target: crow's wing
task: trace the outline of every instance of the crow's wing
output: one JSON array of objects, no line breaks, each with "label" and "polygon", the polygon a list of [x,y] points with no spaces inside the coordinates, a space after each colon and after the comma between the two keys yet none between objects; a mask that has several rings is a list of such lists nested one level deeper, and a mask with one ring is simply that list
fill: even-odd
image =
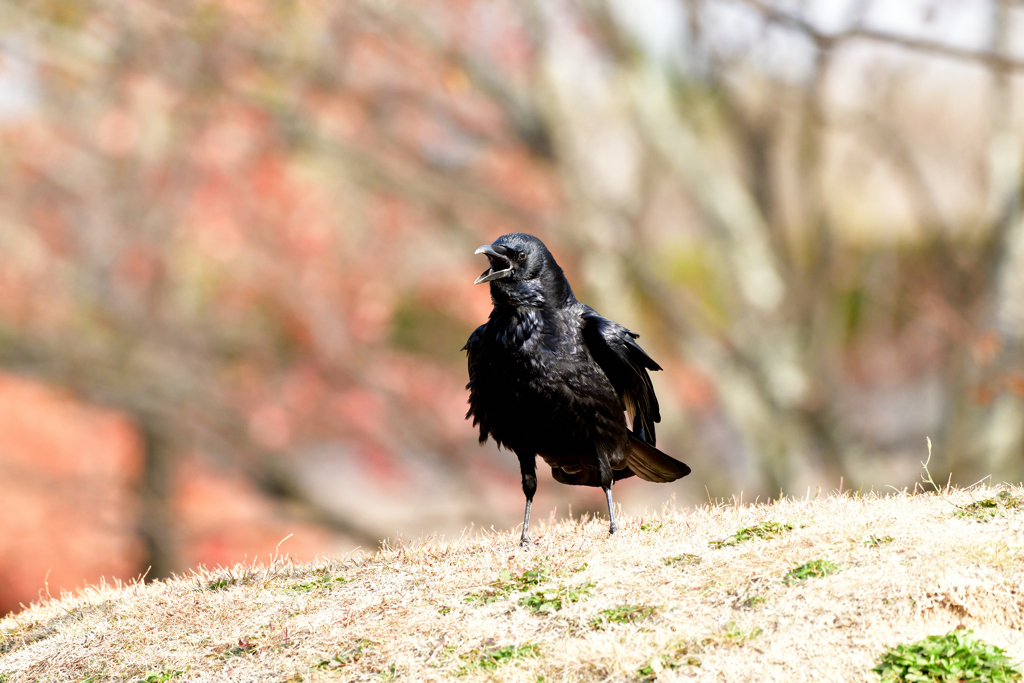
[{"label": "crow's wing", "polygon": [[623,402],[631,420],[633,432],[636,438],[652,446],[656,444],[655,423],[660,421],[659,405],[647,370],[661,370],[660,366],[647,355],[635,341],[638,335],[618,324],[601,316],[588,306],[582,305],[583,311],[581,315],[583,320],[582,335],[590,354],[603,370]]},{"label": "crow's wing", "polygon": [[469,409],[465,418],[473,417],[474,426],[479,424],[480,428],[479,442],[484,443],[487,439],[489,428],[486,418],[486,412],[480,400],[479,388],[477,384],[479,376],[479,367],[482,362],[481,345],[483,339],[485,325],[481,325],[472,333],[462,349],[467,352],[467,357],[469,381],[466,387],[470,391],[469,402]]}]

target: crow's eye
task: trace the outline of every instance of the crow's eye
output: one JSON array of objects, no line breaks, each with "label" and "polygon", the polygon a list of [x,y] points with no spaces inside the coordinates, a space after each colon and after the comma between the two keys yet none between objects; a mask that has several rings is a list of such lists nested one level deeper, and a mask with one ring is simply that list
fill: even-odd
[{"label": "crow's eye", "polygon": [[514,256],[514,260],[522,262],[521,261],[525,260],[525,253],[523,252],[516,252]]}]

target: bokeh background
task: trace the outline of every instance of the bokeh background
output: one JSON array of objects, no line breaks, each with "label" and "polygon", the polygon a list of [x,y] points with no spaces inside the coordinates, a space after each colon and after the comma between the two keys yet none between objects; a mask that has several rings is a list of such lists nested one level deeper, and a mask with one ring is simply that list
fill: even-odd
[{"label": "bokeh background", "polygon": [[[1021,212],[1024,121],[1024,5],[1014,0],[3,0],[0,4],[0,615],[37,598],[102,580],[166,577],[193,568],[288,554],[305,559],[380,543],[511,528],[520,521],[522,497],[515,457],[478,443],[466,414],[464,340],[489,312],[488,288],[471,284],[487,263],[472,250],[509,231],[528,231],[547,241],[583,301],[634,330],[665,370],[654,377],[664,418],[658,446],[692,465],[693,475],[668,486],[622,481],[615,495],[630,513],[742,496],[745,501],[819,491],[915,486],[932,438],[931,472],[938,482],[1019,481],[1024,473],[1024,216]],[[600,491],[559,486],[544,475],[534,511],[556,518],[602,510]]]}]

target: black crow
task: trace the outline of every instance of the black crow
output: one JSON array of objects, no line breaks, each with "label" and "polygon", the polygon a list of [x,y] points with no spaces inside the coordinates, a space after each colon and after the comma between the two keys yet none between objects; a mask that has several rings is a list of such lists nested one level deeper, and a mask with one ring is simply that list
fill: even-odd
[{"label": "black crow", "polygon": [[538,455],[551,467],[553,479],[565,484],[601,487],[606,494],[611,535],[617,531],[611,490],[613,481],[635,475],[650,482],[670,482],[689,474],[690,467],[655,449],[655,423],[660,421],[658,402],[647,370],[662,369],[636,344],[637,335],[577,301],[560,267],[542,242],[529,234],[509,233],[475,251],[488,257],[490,266],[475,282],[489,282],[493,307],[488,321],[473,332],[466,344],[469,374],[469,416],[479,425],[481,444],[490,436],[497,444],[513,451],[519,459],[526,502],[521,542],[527,545],[531,503],[537,487],[536,459]]}]

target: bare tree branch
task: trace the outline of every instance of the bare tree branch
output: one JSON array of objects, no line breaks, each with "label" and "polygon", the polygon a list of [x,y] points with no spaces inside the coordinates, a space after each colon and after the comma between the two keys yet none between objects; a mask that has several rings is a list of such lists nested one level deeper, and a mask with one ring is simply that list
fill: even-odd
[{"label": "bare tree branch", "polygon": [[807,20],[771,6],[761,0],[739,0],[744,4],[758,11],[770,22],[801,32],[811,39],[820,50],[829,50],[839,43],[855,40],[866,40],[894,45],[906,49],[959,60],[977,63],[988,68],[1003,71],[1024,71],[1024,62],[1018,61],[998,52],[983,50],[974,50],[941,43],[858,26],[835,33],[827,33],[820,30]]}]

